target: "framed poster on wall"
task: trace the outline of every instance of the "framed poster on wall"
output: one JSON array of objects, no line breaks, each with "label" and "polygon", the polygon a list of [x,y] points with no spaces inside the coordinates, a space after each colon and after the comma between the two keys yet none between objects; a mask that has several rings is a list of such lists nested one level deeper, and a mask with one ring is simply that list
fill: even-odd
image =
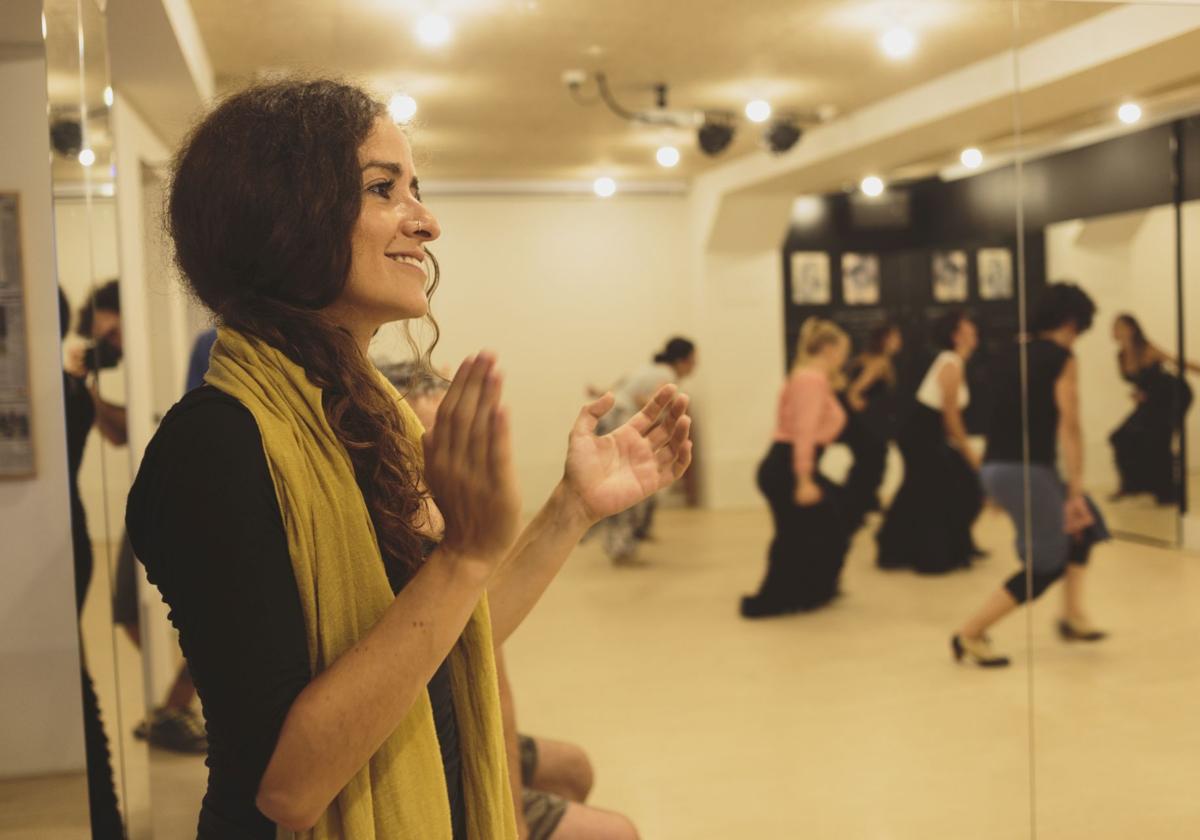
[{"label": "framed poster on wall", "polygon": [[33,423],[29,378],[28,350],[25,319],[25,304],[19,196],[15,193],[0,193],[0,479],[29,477],[36,474],[32,434]]},{"label": "framed poster on wall", "polygon": [[843,302],[848,305],[877,305],[880,300],[880,269],[878,256],[871,254],[845,253],[842,257],[842,280]]},{"label": "framed poster on wall", "polygon": [[997,300],[1010,299],[1014,296],[1013,273],[1013,264],[1011,252],[1006,248],[979,249],[977,257],[979,292],[980,297],[985,300]]},{"label": "framed poster on wall", "polygon": [[934,252],[932,259],[932,297],[935,302],[944,303],[965,302],[968,298],[967,255],[965,251]]},{"label": "framed poster on wall", "polygon": [[822,252],[809,252],[800,251],[791,253],[791,282],[792,302],[797,305],[828,305],[831,301],[831,271],[829,254]]}]

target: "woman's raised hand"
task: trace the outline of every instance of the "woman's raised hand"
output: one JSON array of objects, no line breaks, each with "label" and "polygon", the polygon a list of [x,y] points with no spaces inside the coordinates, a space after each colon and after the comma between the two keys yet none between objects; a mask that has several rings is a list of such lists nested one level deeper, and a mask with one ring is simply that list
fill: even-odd
[{"label": "woman's raised hand", "polygon": [[501,561],[517,537],[521,505],[512,462],[511,439],[508,412],[500,403],[502,383],[493,354],[483,353],[463,361],[437,413],[437,422],[424,437],[425,480],[446,522],[442,548],[455,554],[481,559],[494,566]]},{"label": "woman's raised hand", "polygon": [[666,487],[685,472],[691,461],[690,419],[686,414],[688,399],[671,384],[661,388],[637,415],[608,435],[596,436],[595,431],[600,418],[613,408],[614,398],[611,392],[583,408],[570,434],[564,478],[565,486],[581,504],[587,519],[594,522],[624,510]]}]

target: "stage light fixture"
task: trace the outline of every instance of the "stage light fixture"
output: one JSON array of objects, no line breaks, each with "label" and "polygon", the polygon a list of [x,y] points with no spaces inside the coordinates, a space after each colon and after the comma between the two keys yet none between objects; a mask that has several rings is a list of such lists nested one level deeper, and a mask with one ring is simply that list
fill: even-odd
[{"label": "stage light fixture", "polygon": [[789,151],[803,137],[803,129],[793,120],[782,119],[774,121],[764,134],[764,140],[768,148],[772,153],[779,154]]},{"label": "stage light fixture", "polygon": [[701,151],[705,154],[711,156],[716,156],[725,150],[733,140],[735,132],[733,125],[726,122],[719,122],[706,118],[698,131],[698,140]]}]

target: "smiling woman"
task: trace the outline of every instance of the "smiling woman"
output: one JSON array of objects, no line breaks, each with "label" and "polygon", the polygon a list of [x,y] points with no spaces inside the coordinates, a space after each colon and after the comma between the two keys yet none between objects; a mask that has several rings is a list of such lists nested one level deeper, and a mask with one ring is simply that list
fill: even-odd
[{"label": "smiling woman", "polygon": [[187,139],[176,161],[168,218],[179,265],[193,293],[216,315],[220,328],[205,386],[192,391],[168,414],[148,449],[129,499],[126,521],[137,553],[168,606],[203,703],[209,737],[209,784],[200,815],[200,838],[269,838],[281,827],[317,838],[515,838],[516,826],[506,764],[493,651],[527,615],[587,528],[656,492],[684,473],[692,455],[685,397],[662,387],[634,418],[608,435],[596,436],[597,422],[614,404],[610,394],[583,408],[571,432],[563,480],[520,536],[508,417],[494,357],[484,352],[463,362],[438,412],[435,433],[425,434],[410,408],[367,359],[369,339],[385,323],[426,318],[439,271],[425,245],[441,235],[437,220],[421,203],[409,142],[378,103],[356,87],[328,80],[276,82],[227,98]]}]

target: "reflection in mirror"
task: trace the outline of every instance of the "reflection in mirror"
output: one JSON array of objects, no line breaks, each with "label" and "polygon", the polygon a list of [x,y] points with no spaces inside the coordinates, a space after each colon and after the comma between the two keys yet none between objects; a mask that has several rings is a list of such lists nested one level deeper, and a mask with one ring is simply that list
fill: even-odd
[{"label": "reflection in mirror", "polygon": [[[1200,773],[1200,753],[1191,718],[1200,656],[1181,642],[1200,632],[1194,604],[1200,593],[1200,568],[1191,552],[1198,547],[1189,512],[1197,454],[1192,390],[1196,384],[1194,307],[1200,284],[1193,286],[1185,258],[1198,231],[1189,225],[1199,193],[1194,183],[1200,91],[1196,84],[1194,55],[1200,46],[1200,4],[1033,2],[1020,2],[1019,11],[1024,60],[1019,65],[1024,166],[1022,200],[1029,282],[1072,280],[1096,302],[1095,325],[1073,345],[1081,410],[1083,486],[1116,537],[1078,564],[1073,539],[1062,592],[1041,599],[1033,612],[1036,821],[1039,835],[1069,838],[1192,837],[1200,824],[1200,813],[1187,781]],[[1034,30],[1070,17],[1084,18],[1056,39],[1040,40]],[[1039,536],[1034,526],[1033,554],[1042,557],[1060,535]],[[1035,396],[1032,371],[1028,397],[1032,429]]]},{"label": "reflection in mirror", "polygon": [[88,0],[50,0],[44,6],[57,272],[64,314],[71,325],[63,340],[65,403],[82,654],[86,665],[85,719],[88,735],[88,769],[94,836],[114,837],[123,829],[130,837],[146,837],[149,803],[146,748],[133,734],[144,716],[141,658],[137,649],[136,585],[124,536],[123,508],[130,481],[121,293],[111,109],[114,97],[108,73],[107,26],[101,4]]}]

